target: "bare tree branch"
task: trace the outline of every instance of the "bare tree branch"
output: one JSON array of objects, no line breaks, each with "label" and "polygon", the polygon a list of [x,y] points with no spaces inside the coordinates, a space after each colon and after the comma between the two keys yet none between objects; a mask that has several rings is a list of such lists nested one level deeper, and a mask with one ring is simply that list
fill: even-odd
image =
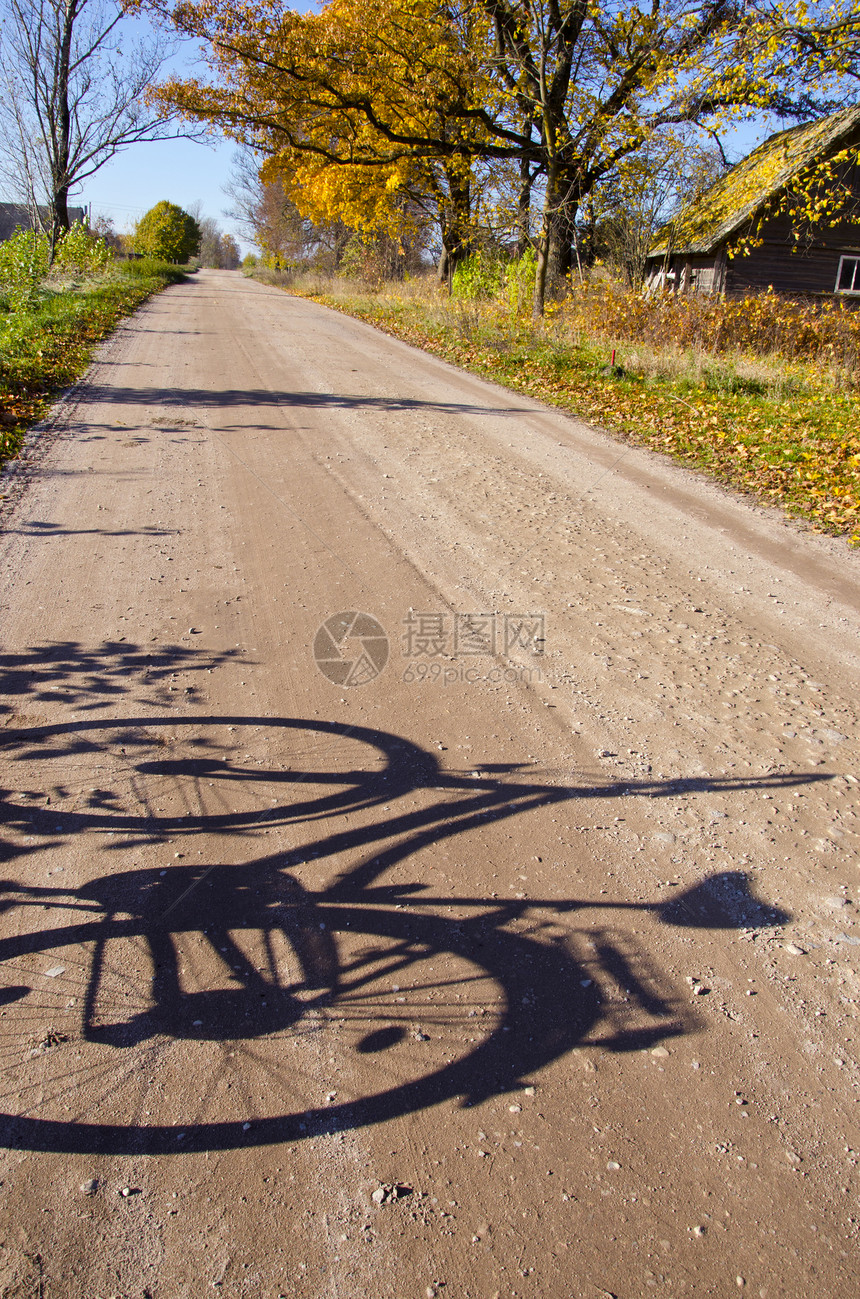
[{"label": "bare tree branch", "polygon": [[137,142],[202,135],[200,128],[178,128],[164,112],[147,105],[144,98],[176,46],[175,37],[135,21],[128,0],[0,0],[0,178],[12,196],[27,203],[36,221],[46,209],[48,216],[39,221],[51,230],[53,247],[62,230],[69,228],[69,195],[119,152]]}]

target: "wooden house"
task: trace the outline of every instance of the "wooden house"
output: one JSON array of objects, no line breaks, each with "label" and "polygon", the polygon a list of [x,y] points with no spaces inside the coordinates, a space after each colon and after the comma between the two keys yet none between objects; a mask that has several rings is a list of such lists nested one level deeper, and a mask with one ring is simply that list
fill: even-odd
[{"label": "wooden house", "polygon": [[[791,295],[837,295],[860,300],[860,106],[853,106],[814,123],[799,126],[773,135],[659,231],[646,263],[646,280],[650,288],[733,294],[768,290]],[[809,192],[828,201],[827,218],[811,224],[803,218],[801,194]]]},{"label": "wooden house", "polygon": [[[0,202],[0,242],[7,240],[14,234],[17,229],[32,230],[34,225],[32,210],[25,204]],[[72,223],[77,222],[86,223],[88,216],[87,209],[82,207],[69,207],[69,218]],[[39,207],[38,212],[40,221],[47,226],[50,222],[50,214],[47,207]]]}]

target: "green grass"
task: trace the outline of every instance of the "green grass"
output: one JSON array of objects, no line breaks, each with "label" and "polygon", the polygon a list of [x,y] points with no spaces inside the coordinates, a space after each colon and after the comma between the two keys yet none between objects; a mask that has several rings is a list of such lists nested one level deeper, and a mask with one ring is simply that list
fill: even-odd
[{"label": "green grass", "polygon": [[111,333],[121,319],[131,313],[152,294],[184,277],[182,268],[148,259],[117,264],[94,282],[46,289],[35,309],[11,312],[0,309],[0,465],[18,454],[27,429],[44,415],[57,394],[77,380],[87,368],[95,346]]}]

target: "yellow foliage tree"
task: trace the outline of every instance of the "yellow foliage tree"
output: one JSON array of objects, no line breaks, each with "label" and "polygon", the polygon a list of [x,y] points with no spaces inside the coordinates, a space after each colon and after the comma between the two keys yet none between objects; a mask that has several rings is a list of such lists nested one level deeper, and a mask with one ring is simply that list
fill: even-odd
[{"label": "yellow foliage tree", "polygon": [[[851,27],[837,24],[828,36],[818,6],[756,0],[748,7],[731,0],[649,0],[648,4],[560,0],[330,0],[319,13],[299,15],[277,0],[235,5],[234,0],[186,0],[172,14],[180,29],[207,41],[215,82],[174,82],[160,92],[162,101],[194,118],[214,121],[265,156],[264,176],[279,176],[300,210],[330,217],[335,213],[355,229],[397,231],[414,218],[417,203],[436,207],[446,250],[453,261],[469,245],[475,162],[519,169],[521,216],[536,185],[541,198],[534,308],[541,314],[548,281],[569,271],[575,217],[584,200],[626,160],[644,152],[660,133],[689,122],[717,123],[738,110],[812,113],[815,107],[811,91],[790,92],[792,70],[822,68],[833,82],[844,75]],[[768,8],[785,19],[782,43],[767,40]],[[826,47],[816,52],[803,46],[800,31],[815,31]],[[841,0],[829,8],[849,16],[848,6]]]},{"label": "yellow foliage tree", "polygon": [[397,235],[413,227],[420,208],[432,207],[440,223],[444,247],[454,259],[468,244],[470,225],[470,164],[486,134],[488,86],[481,84],[480,62],[471,51],[482,46],[469,33],[487,20],[480,14],[453,16],[431,0],[333,0],[318,14],[298,15],[276,0],[245,6],[216,0],[203,4],[184,4],[172,13],[181,30],[207,39],[216,84],[174,80],[155,93],[157,98],[189,116],[216,122],[264,158],[261,174],[269,183],[277,177],[300,212],[319,220],[341,219],[355,229]]}]

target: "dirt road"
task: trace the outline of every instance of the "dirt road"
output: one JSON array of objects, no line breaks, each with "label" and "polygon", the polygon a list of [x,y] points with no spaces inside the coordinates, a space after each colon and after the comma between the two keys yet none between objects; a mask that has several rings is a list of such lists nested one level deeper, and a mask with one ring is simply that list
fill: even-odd
[{"label": "dirt road", "polygon": [[858,557],[532,402],[475,380],[343,317],[226,273],[206,272],[154,300],[114,338],[17,473],[2,480],[5,534],[0,538],[0,800],[2,804],[0,1294],[48,1299],[200,1299],[204,1295],[355,1299],[757,1295],[838,1299],[856,1294],[860,1131],[858,1052]]}]

